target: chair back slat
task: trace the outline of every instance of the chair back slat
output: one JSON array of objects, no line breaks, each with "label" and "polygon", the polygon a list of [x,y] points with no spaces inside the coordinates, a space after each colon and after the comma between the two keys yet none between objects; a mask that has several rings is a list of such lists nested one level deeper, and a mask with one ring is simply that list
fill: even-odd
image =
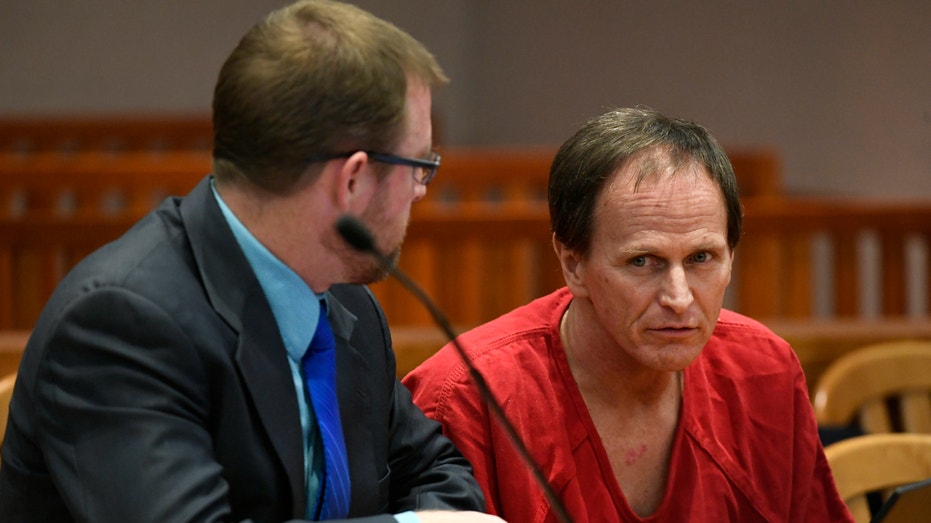
[{"label": "chair back slat", "polygon": [[931,340],[902,340],[875,344],[854,350],[838,358],[825,370],[816,384],[813,396],[815,413],[819,423],[826,425],[845,425],[858,420],[862,429],[869,433],[902,432],[900,431],[931,433],[931,357]]},{"label": "chair back slat", "polygon": [[[825,449],[825,455],[831,468],[838,491],[850,510],[857,523],[868,523],[872,517],[867,499],[870,494],[888,492],[891,488],[931,478],[931,435],[927,434],[871,434],[847,439],[828,445]],[[927,513],[915,517],[926,517]]]},{"label": "chair back slat", "polygon": [[861,408],[859,415],[860,425],[863,430],[868,433],[889,433],[893,432],[892,422],[888,410],[886,403],[886,399],[882,397],[878,397],[867,400]]},{"label": "chair back slat", "polygon": [[916,390],[903,393],[900,399],[900,404],[903,427],[905,431],[910,432],[931,434],[931,391],[926,390]]}]

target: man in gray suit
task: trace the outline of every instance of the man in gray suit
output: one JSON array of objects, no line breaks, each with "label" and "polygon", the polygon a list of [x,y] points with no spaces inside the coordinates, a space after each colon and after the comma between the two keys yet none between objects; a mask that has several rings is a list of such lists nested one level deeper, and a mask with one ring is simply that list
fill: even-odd
[{"label": "man in gray suit", "polygon": [[[467,463],[433,422],[424,417],[395,378],[395,362],[383,312],[364,285],[384,276],[378,263],[350,249],[333,229],[338,217],[351,213],[372,229],[379,249],[397,255],[413,203],[423,197],[440,159],[432,152],[431,89],[447,80],[428,50],[398,28],[350,5],[308,0],[278,10],[248,32],[222,67],[214,95],[214,172],[185,197],[168,199],[118,240],[88,257],[65,278],[40,316],[21,362],[2,453],[0,472],[0,520],[9,523],[23,521],[268,521],[357,518],[367,522],[501,521],[480,513],[485,504]],[[335,374],[333,409],[323,408],[310,375]],[[336,360],[306,364],[309,343],[325,337],[330,345],[318,351]]]}]

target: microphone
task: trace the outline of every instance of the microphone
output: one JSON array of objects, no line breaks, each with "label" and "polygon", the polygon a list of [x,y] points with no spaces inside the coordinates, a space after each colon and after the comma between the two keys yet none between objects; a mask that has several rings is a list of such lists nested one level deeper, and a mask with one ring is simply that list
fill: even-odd
[{"label": "microphone", "polygon": [[371,233],[365,225],[352,215],[344,214],[337,221],[335,227],[344,240],[354,249],[372,255],[386,271],[394,277],[425,306],[437,324],[448,338],[468,369],[473,382],[476,386],[480,395],[504,430],[511,443],[531,472],[547,498],[554,513],[562,523],[573,523],[561,500],[548,482],[514,427],[506,417],[502,407],[494,398],[482,374],[474,366],[469,356],[459,341],[449,321],[439,308],[414,281],[410,278],[388,257],[379,251]]}]

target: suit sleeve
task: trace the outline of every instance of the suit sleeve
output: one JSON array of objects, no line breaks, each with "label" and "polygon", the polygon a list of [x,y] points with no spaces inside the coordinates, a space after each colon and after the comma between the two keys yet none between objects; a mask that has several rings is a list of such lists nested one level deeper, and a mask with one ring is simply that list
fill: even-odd
[{"label": "suit sleeve", "polygon": [[366,288],[364,296],[347,291],[357,291],[363,287],[343,286],[333,291],[358,317],[357,329],[353,334],[353,346],[365,347],[367,363],[378,379],[368,375],[366,379],[380,383],[381,391],[374,391],[370,394],[380,394],[387,402],[382,404],[386,413],[386,456],[389,479],[387,484],[390,514],[412,510],[439,509],[485,511],[484,498],[467,461],[443,433],[440,424],[426,417],[412,401],[410,393],[396,377],[395,361],[386,320],[375,299]]},{"label": "suit sleeve", "polygon": [[136,294],[117,288],[104,288],[87,293],[70,304],[47,334],[45,355],[35,384],[37,433],[54,481],[76,521],[219,521],[229,518],[228,489],[213,454],[211,437],[206,429],[209,410],[208,376],[190,341],[167,312]]},{"label": "suit sleeve", "polygon": [[[230,493],[210,429],[216,421],[217,390],[212,387],[217,362],[208,361],[176,318],[184,311],[167,311],[141,295],[119,287],[102,287],[85,293],[65,306],[56,322],[42,333],[45,348],[35,381],[35,431],[54,482],[75,521],[229,521],[232,517]],[[370,377],[369,401],[378,393],[377,403],[386,436],[373,443],[385,450],[384,466],[388,471],[386,504],[355,512],[353,522],[393,522],[392,513],[425,509],[483,510],[483,499],[466,461],[442,434],[438,424],[426,418],[413,404],[407,391],[394,376],[393,354],[388,341],[373,345],[383,354],[377,369],[385,378]],[[355,421],[361,424],[376,422],[368,418]]]},{"label": "suit sleeve", "polygon": [[472,474],[472,469],[450,440],[445,437],[439,424],[429,419],[412,403],[410,394],[405,387],[396,381],[395,390],[396,421],[393,428],[392,448],[390,462],[392,471],[399,471],[398,478],[392,482],[392,500],[395,512],[406,510],[440,509],[485,511],[483,495]]}]

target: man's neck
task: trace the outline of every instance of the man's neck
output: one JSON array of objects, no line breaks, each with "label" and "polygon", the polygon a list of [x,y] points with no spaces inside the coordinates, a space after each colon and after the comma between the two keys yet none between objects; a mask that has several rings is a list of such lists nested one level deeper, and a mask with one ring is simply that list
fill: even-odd
[{"label": "man's neck", "polygon": [[560,325],[560,337],[574,378],[586,402],[600,402],[641,412],[645,409],[664,408],[672,402],[678,405],[678,398],[681,394],[682,371],[670,371],[647,368],[632,359],[597,325],[590,325],[586,318],[594,318],[594,311],[580,311],[583,305],[574,300],[563,316]]}]

